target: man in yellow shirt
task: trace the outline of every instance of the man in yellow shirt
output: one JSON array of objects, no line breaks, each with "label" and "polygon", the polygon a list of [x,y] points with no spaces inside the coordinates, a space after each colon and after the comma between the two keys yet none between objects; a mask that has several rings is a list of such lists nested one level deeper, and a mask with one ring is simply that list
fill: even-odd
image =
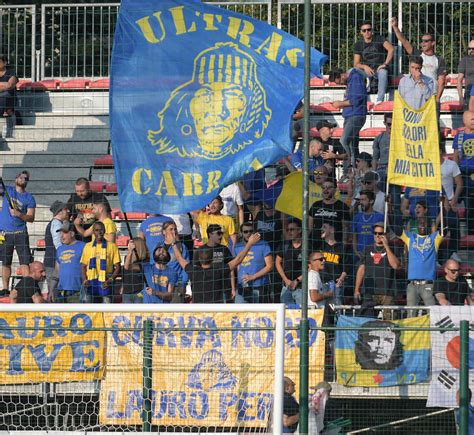
[{"label": "man in yellow shirt", "polygon": [[[93,212],[96,219],[104,224],[105,232],[104,238],[109,242],[115,243],[116,239],[117,228],[116,225],[111,218],[110,211],[108,204],[100,202],[102,203],[95,203],[93,206]],[[89,227],[91,228],[84,229],[82,219],[79,217],[77,217],[74,222],[77,232],[83,237],[88,237],[92,236],[92,242],[94,239],[93,226]]]}]

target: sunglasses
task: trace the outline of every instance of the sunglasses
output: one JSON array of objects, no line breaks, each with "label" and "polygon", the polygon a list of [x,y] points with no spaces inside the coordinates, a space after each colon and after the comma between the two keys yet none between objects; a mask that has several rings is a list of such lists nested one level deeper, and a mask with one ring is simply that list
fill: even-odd
[{"label": "sunglasses", "polygon": [[459,273],[460,271],[460,269],[448,269],[450,272],[455,273]]},{"label": "sunglasses", "polygon": [[223,234],[223,232],[221,231],[217,231],[212,234],[218,234],[216,235],[222,236]]},{"label": "sunglasses", "polygon": [[363,33],[370,32],[372,31],[372,28],[364,28],[366,29],[361,29],[362,34]]},{"label": "sunglasses", "polygon": [[325,258],[323,257],[319,257],[321,258],[315,258],[311,260],[312,262],[319,261],[324,262],[325,260]]},{"label": "sunglasses", "polygon": [[430,39],[421,39],[421,43],[431,42],[434,40]]},{"label": "sunglasses", "polygon": [[468,47],[468,50],[474,50],[474,47]]},{"label": "sunglasses", "polygon": [[314,174],[317,175],[324,175],[327,174],[323,171],[314,171]]},{"label": "sunglasses", "polygon": [[242,233],[245,234],[249,234],[253,232],[252,230],[243,230]]},{"label": "sunglasses", "polygon": [[377,232],[375,230],[373,234],[377,236],[382,235],[384,235],[384,232]]}]

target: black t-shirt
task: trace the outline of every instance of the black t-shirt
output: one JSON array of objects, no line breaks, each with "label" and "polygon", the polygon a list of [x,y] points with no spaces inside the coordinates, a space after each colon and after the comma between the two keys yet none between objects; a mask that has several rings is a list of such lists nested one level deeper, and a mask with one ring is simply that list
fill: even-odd
[{"label": "black t-shirt", "polygon": [[470,296],[471,291],[466,281],[463,277],[459,278],[457,281],[453,282],[449,281],[444,277],[435,281],[433,289],[433,294],[435,295],[438,293],[443,293],[448,301],[453,305],[463,305],[466,298]]},{"label": "black t-shirt", "polygon": [[189,263],[186,267],[185,270],[189,277],[191,282],[192,294],[193,303],[223,303],[223,290],[230,294],[230,289],[224,289],[223,284],[225,281],[223,275],[223,268],[218,266],[207,269],[204,269],[199,265]]},{"label": "black t-shirt", "polygon": [[17,303],[33,303],[32,296],[36,293],[40,295],[41,291],[37,281],[30,277],[24,277],[16,284],[15,288],[17,291]]},{"label": "black t-shirt", "polygon": [[324,270],[320,271],[320,275],[323,282],[327,282],[332,280],[336,280],[342,273],[344,271],[349,274],[352,265],[349,263],[350,259],[345,247],[344,243],[337,242],[332,246],[323,240],[315,245],[316,250],[320,250],[325,258]]},{"label": "black t-shirt", "polygon": [[[213,269],[219,270],[219,275],[222,282],[219,284],[220,288],[224,289],[230,298],[231,292],[231,281],[230,283],[231,273],[229,268],[227,265],[233,258],[232,254],[226,246],[222,245],[218,245],[214,247],[210,247],[207,243],[198,249],[203,249],[205,248],[211,250],[213,255]],[[195,263],[196,267],[200,264]]]},{"label": "black t-shirt", "polygon": [[367,43],[362,39],[356,42],[354,50],[354,54],[357,54],[361,56],[361,63],[370,66],[371,68],[375,68],[383,64],[386,58],[387,53],[383,45],[386,39],[379,35],[375,35],[370,43]]},{"label": "black t-shirt", "polygon": [[320,229],[325,222],[330,223],[335,227],[335,239],[338,241],[342,241],[343,231],[343,221],[350,221],[350,216],[349,207],[340,200],[336,200],[333,204],[326,204],[322,201],[316,201],[309,210],[309,215],[314,219],[312,231],[312,240],[317,240],[320,236]]},{"label": "black t-shirt", "polygon": [[282,263],[283,269],[287,277],[292,281],[298,278],[302,273],[302,252],[301,245],[296,249],[291,241],[285,241],[279,247],[277,255],[282,258]]},{"label": "black t-shirt", "polygon": [[131,264],[128,270],[124,268],[122,270],[122,285],[124,294],[135,294],[141,292],[145,287],[145,280],[143,270],[143,266],[141,262],[138,262]]},{"label": "black t-shirt", "polygon": [[[283,404],[283,414],[289,417],[293,416],[299,413],[299,405],[295,398],[291,395],[284,393]],[[293,424],[287,427],[287,428],[293,432],[295,432],[298,426],[298,422],[297,422]]]},{"label": "black t-shirt", "polygon": [[[91,192],[90,196],[84,199],[82,199],[75,194],[75,193],[71,195],[67,202],[70,211],[73,219],[76,218],[79,213],[83,215],[83,226],[85,230],[91,227],[96,220],[92,210],[95,203],[105,203],[110,211],[110,205],[107,199],[104,194],[97,192]],[[79,240],[83,240],[84,242],[88,242],[92,240],[92,237],[87,237],[81,238],[80,236],[76,236]]]},{"label": "black t-shirt", "polygon": [[[388,255],[384,247],[374,246],[368,246],[364,249],[360,264],[365,264],[364,284],[365,296],[374,294],[379,295],[392,295],[393,293],[395,276],[395,270],[390,265],[388,259]],[[394,254],[397,255],[397,254],[394,250]]]},{"label": "black t-shirt", "polygon": [[280,215],[280,213],[276,213],[272,216],[267,215],[264,210],[261,210],[255,218],[256,231],[261,234],[262,240],[269,243],[273,253],[281,242],[283,237],[283,233]]}]

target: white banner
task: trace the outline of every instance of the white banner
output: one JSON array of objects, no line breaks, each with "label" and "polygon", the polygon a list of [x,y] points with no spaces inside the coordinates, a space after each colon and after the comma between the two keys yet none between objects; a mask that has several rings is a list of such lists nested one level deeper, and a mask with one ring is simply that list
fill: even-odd
[{"label": "white banner", "polygon": [[[431,356],[432,374],[427,403],[427,407],[457,407],[456,397],[456,393],[459,387],[460,331],[447,332],[437,331],[431,331]],[[442,328],[459,327],[460,321],[465,320],[469,321],[470,325],[474,325],[474,307],[468,306],[432,306],[430,312],[430,325],[434,328]],[[469,339],[469,384],[471,391],[474,391],[474,331],[470,328]],[[471,400],[471,405],[474,404]]]}]

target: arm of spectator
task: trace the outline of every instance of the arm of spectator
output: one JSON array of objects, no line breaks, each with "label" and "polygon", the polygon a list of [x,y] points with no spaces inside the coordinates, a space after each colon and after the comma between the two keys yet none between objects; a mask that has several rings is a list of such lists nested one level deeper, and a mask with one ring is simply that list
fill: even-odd
[{"label": "arm of spectator", "polygon": [[402,45],[406,52],[410,55],[414,52],[413,47],[410,42],[406,39],[401,31],[398,26],[398,18],[395,17],[391,18],[390,23],[395,34],[398,40]]},{"label": "arm of spectator", "polygon": [[449,301],[446,299],[445,294],[441,293],[435,293],[435,297],[439,304],[442,305],[450,305]]},{"label": "arm of spectator", "polygon": [[387,258],[390,265],[394,270],[398,270],[400,267],[401,263],[399,259],[396,256],[390,247],[388,240],[386,235],[383,235],[382,238],[383,244],[385,249],[387,253]]},{"label": "arm of spectator", "polygon": [[55,219],[52,222],[50,229],[53,241],[53,244],[56,250],[57,249],[61,246],[61,233],[56,231],[61,228],[62,222]]},{"label": "arm of spectator", "polygon": [[281,256],[277,254],[275,262],[276,269],[282,280],[285,286],[287,287],[291,284],[291,280],[287,277],[283,268],[283,264]]},{"label": "arm of spectator", "polygon": [[266,275],[272,271],[273,269],[273,258],[271,254],[270,254],[266,256],[265,256],[264,260],[265,262],[265,266],[254,274],[252,275],[244,275],[243,281],[246,282],[250,282],[255,280]]},{"label": "arm of spectator", "polygon": [[112,275],[109,279],[111,283],[112,282],[115,281],[120,274],[121,270],[121,266],[120,262],[115,264],[114,265],[114,270]]},{"label": "arm of spectator", "polygon": [[137,237],[142,238],[140,239],[145,240],[145,236],[143,232],[139,230],[137,233]]},{"label": "arm of spectator", "polygon": [[361,287],[364,279],[365,271],[365,264],[360,264],[357,270],[354,292],[354,299],[356,299],[356,304],[361,298]]},{"label": "arm of spectator", "polygon": [[186,267],[189,263],[189,261],[185,260],[180,250],[176,244],[174,244],[173,247],[173,251],[175,255],[176,259],[182,268],[185,269]]},{"label": "arm of spectator", "polygon": [[231,270],[230,280],[231,286],[232,297],[234,300],[237,293],[236,279],[236,275],[235,270]]},{"label": "arm of spectator", "polygon": [[18,81],[17,77],[13,76],[7,81],[9,82],[0,82],[0,90],[3,91],[8,91],[13,90],[15,89],[18,82]]},{"label": "arm of spectator", "polygon": [[471,292],[466,298],[465,301],[467,305],[474,305],[474,301],[473,300]]},{"label": "arm of spectator", "polygon": [[88,285],[87,272],[87,265],[83,263],[81,263],[81,276],[83,285],[86,286]]},{"label": "arm of spectator", "polygon": [[283,161],[286,167],[290,172],[301,171],[301,168],[299,169],[294,166],[291,162],[289,158],[290,157],[285,157],[284,156]]},{"label": "arm of spectator", "polygon": [[31,223],[34,222],[35,216],[35,208],[29,208],[27,209],[27,213],[22,213],[18,210],[10,208],[10,215],[18,218],[27,223]]},{"label": "arm of spectator", "polygon": [[353,65],[354,67],[364,71],[367,75],[371,76],[374,74],[374,70],[367,65],[361,63],[362,59],[362,58],[360,54],[354,54],[353,61]]},{"label": "arm of spectator", "polygon": [[298,423],[299,419],[299,413],[293,416],[288,416],[285,414],[283,414],[283,425],[284,427],[288,427],[297,423]]},{"label": "arm of spectator", "polygon": [[156,290],[152,290],[152,294],[162,299],[162,300],[171,301],[172,299],[173,294],[174,290],[174,284],[170,283],[168,283],[167,290],[168,291],[164,292]]},{"label": "arm of spectator", "polygon": [[[473,112],[474,110],[474,95],[472,95],[471,94],[469,101],[469,111]],[[471,93],[472,94],[472,90]]]},{"label": "arm of spectator", "polygon": [[239,223],[241,226],[244,222],[244,209],[243,205],[239,205],[238,203],[237,208],[238,206],[238,213]]},{"label": "arm of spectator", "polygon": [[456,87],[457,89],[458,97],[461,102],[463,101],[463,89],[464,73],[459,72],[458,74]]},{"label": "arm of spectator", "polygon": [[460,174],[454,177],[454,181],[456,186],[453,198],[449,201],[450,206],[453,211],[455,212],[457,211],[457,207],[458,201],[463,191],[464,186],[463,183],[462,175]]},{"label": "arm of spectator", "polygon": [[127,255],[125,256],[124,263],[124,269],[128,271],[129,269],[130,271],[131,262],[133,251],[135,248],[135,242],[134,244],[133,240],[130,240],[128,244],[127,251]]},{"label": "arm of spectator", "polygon": [[232,246],[236,246],[236,245],[238,241],[238,237],[237,233],[235,233],[230,235],[230,238],[232,242]]},{"label": "arm of spectator", "polygon": [[460,160],[460,156],[459,151],[457,148],[455,151],[454,149],[453,156],[453,161],[455,161],[459,166]]},{"label": "arm of spectator", "polygon": [[376,170],[378,165],[378,161],[380,157],[380,136],[377,136],[374,140],[372,148],[373,153],[372,158],[372,166],[373,170]]},{"label": "arm of spectator", "polygon": [[446,82],[446,74],[440,74],[438,77],[437,81],[438,83],[438,87],[437,91],[436,100],[438,102],[440,102],[442,95],[443,94]]},{"label": "arm of spectator", "polygon": [[333,101],[332,104],[335,108],[340,108],[349,107],[352,105],[350,101],[351,100],[344,100],[342,101]]},{"label": "arm of spectator", "polygon": [[343,271],[340,276],[336,279],[336,287],[341,288],[344,283],[344,282],[348,275],[347,272]]},{"label": "arm of spectator", "polygon": [[394,54],[394,50],[393,46],[389,41],[385,41],[383,45],[383,46],[387,52],[386,58],[384,63],[383,64],[379,66],[377,70],[384,69],[382,68],[387,68],[390,64],[393,58]]},{"label": "arm of spectator", "polygon": [[403,198],[401,202],[400,209],[404,217],[410,217],[410,204],[408,199],[407,198]]},{"label": "arm of spectator", "polygon": [[9,296],[10,300],[10,303],[17,303],[18,291],[15,289],[14,289],[10,292]]},{"label": "arm of spectator", "polygon": [[234,258],[228,263],[227,262],[228,266],[231,270],[238,268],[237,267],[243,260],[249,251],[252,246],[257,243],[260,239],[260,235],[259,233],[255,233],[250,236],[250,237],[243,250]]}]

